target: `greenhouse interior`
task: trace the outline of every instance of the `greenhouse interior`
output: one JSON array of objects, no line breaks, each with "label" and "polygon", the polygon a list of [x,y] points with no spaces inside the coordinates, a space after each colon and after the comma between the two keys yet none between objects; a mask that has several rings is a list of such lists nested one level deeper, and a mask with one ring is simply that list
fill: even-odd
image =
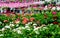
[{"label": "greenhouse interior", "polygon": [[60,38],[60,0],[0,0],[0,38]]}]

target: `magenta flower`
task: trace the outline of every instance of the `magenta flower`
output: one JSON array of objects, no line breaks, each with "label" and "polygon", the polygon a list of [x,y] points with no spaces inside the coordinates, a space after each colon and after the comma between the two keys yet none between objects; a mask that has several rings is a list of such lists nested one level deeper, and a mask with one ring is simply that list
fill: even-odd
[{"label": "magenta flower", "polygon": [[53,15],[57,14],[55,13],[57,12],[52,12]]}]

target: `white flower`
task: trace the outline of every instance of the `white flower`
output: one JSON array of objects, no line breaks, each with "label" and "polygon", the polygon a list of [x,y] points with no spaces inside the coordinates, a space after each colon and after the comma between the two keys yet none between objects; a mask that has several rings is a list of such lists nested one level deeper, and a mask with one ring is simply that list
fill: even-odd
[{"label": "white flower", "polygon": [[33,26],[36,26],[38,24],[34,23]]},{"label": "white flower", "polygon": [[39,29],[41,27],[35,27],[34,30],[35,31]]},{"label": "white flower", "polygon": [[32,22],[27,23],[30,24],[32,24]]},{"label": "white flower", "polygon": [[29,26],[25,26],[25,29],[30,30],[30,27]]},{"label": "white flower", "polygon": [[0,36],[5,36],[2,34],[0,34]]},{"label": "white flower", "polygon": [[13,24],[13,22],[10,22],[10,24]]},{"label": "white flower", "polygon": [[4,29],[6,28],[2,28],[2,31],[6,30]]},{"label": "white flower", "polygon": [[38,29],[41,27],[35,27],[34,25],[34,30],[33,30],[36,34],[40,34],[39,33]]},{"label": "white flower", "polygon": [[39,27],[43,26],[42,27],[46,26],[47,25],[43,24]]},{"label": "white flower", "polygon": [[47,10],[48,9],[46,5],[44,9],[45,10]]},{"label": "white flower", "polygon": [[39,34],[39,33],[38,29],[40,28],[34,28],[34,32],[37,34]]},{"label": "white flower", "polygon": [[5,28],[10,28],[10,26],[5,26]]},{"label": "white flower", "polygon": [[17,30],[18,35],[19,34],[21,34],[23,33],[19,30]]},{"label": "white flower", "polygon": [[36,26],[33,27],[36,28]]},{"label": "white flower", "polygon": [[16,29],[13,29],[14,32],[16,32]]},{"label": "white flower", "polygon": [[13,29],[13,31],[19,33],[17,34],[21,34],[23,33],[19,30],[21,29],[15,28],[17,29]]},{"label": "white flower", "polygon": [[11,26],[12,26],[12,27],[16,25],[12,24],[8,25]]},{"label": "white flower", "polygon": [[52,10],[56,10],[56,7],[53,7]]},{"label": "white flower", "polygon": [[60,7],[57,7],[57,10],[60,10]]},{"label": "white flower", "polygon": [[26,28],[31,28],[28,26],[28,25],[24,27]]},{"label": "white flower", "polygon": [[21,30],[26,28],[24,27],[19,27],[15,29]]}]

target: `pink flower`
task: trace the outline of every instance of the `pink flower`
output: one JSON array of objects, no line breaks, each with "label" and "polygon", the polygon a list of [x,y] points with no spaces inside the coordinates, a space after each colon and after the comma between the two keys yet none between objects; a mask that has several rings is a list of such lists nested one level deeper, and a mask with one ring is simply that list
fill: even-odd
[{"label": "pink flower", "polygon": [[52,12],[53,15],[57,14],[55,13],[57,12]]},{"label": "pink flower", "polygon": [[15,20],[15,24],[17,24],[21,21],[20,20],[19,18]]},{"label": "pink flower", "polygon": [[17,24],[21,21],[16,20],[15,19],[15,24]]},{"label": "pink flower", "polygon": [[5,23],[9,21],[7,20],[2,21],[5,22]]}]

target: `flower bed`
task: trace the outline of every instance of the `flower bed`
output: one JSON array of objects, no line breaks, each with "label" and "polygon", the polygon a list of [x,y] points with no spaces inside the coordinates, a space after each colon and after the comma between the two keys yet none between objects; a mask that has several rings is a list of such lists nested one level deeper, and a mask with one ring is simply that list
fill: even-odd
[{"label": "flower bed", "polygon": [[45,11],[47,12],[42,11],[41,13],[35,14],[28,14],[24,15],[18,14],[6,14],[0,15],[0,38],[59,38],[60,36],[60,29],[59,31],[60,27],[60,12],[50,11]]}]

